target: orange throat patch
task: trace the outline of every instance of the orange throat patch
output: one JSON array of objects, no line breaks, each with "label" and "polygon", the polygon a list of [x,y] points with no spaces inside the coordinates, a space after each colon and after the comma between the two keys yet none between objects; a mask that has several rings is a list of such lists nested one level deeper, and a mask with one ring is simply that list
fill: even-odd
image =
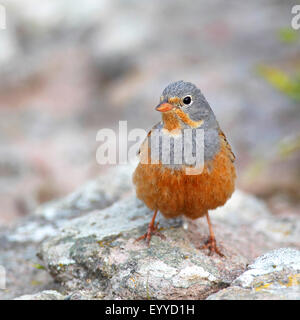
[{"label": "orange throat patch", "polygon": [[164,129],[171,131],[181,129],[181,125],[179,120],[175,113],[172,111],[168,112],[166,112],[162,114],[162,118],[164,126]]},{"label": "orange throat patch", "polygon": [[200,127],[203,123],[203,120],[198,121],[194,121],[185,113],[181,110],[180,109],[176,109],[173,111],[166,112],[162,114],[162,118],[164,125],[164,129],[169,130],[167,131],[180,130],[182,127],[180,123],[180,120],[187,125],[192,128],[196,128]]}]

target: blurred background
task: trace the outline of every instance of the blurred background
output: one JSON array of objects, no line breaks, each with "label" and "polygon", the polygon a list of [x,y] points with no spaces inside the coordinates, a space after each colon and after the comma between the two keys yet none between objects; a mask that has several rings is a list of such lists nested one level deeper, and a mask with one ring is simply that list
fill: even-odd
[{"label": "blurred background", "polygon": [[300,211],[300,32],[291,28],[291,9],[298,1],[280,0],[225,1],[217,0],[188,1],[178,0],[153,1],[137,0],[88,0],[82,1],[60,0],[2,0],[1,4],[6,8],[6,29],[0,31],[0,225],[6,226],[31,213],[41,203],[64,196],[86,181],[98,177],[106,168],[96,164],[97,131],[103,128],[117,129],[119,120],[127,120],[129,128],[150,129],[161,117],[154,109],[165,86],[172,81],[181,80],[191,81],[198,85],[211,105],[237,157],[238,187],[266,200],[274,213],[295,213]]}]

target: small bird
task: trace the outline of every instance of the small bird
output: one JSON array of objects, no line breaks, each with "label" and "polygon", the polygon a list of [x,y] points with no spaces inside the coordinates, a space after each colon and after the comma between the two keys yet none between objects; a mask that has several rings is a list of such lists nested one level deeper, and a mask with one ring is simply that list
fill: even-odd
[{"label": "small bird", "polygon": [[[183,215],[189,218],[194,219],[205,216],[209,227],[209,240],[200,248],[209,249],[209,254],[215,253],[224,256],[217,246],[215,237],[209,215],[208,210],[214,209],[225,204],[234,191],[236,174],[234,164],[235,156],[224,134],[220,128],[215,116],[209,104],[199,89],[193,83],[181,81],[170,83],[164,90],[156,110],[162,113],[162,121],[156,124],[150,131],[142,144],[138,153],[140,161],[133,175],[133,181],[136,187],[136,194],[154,213],[146,233],[136,240],[146,239],[148,246],[153,234],[166,238],[158,232],[158,223],[154,224],[158,210],[166,218],[173,218]],[[196,159],[192,164],[184,159],[184,149],[191,149],[195,160],[196,156],[196,146],[202,136],[203,142],[203,163],[202,170],[189,175],[187,169],[192,169],[197,167]],[[161,141],[165,139],[170,142],[170,147],[166,148]],[[175,147],[177,139],[181,139],[181,147]],[[169,156],[168,161],[164,161],[164,151]],[[193,133],[189,135],[185,134],[188,129]],[[154,140],[154,135],[162,137]],[[197,135],[201,131],[205,134]]]}]

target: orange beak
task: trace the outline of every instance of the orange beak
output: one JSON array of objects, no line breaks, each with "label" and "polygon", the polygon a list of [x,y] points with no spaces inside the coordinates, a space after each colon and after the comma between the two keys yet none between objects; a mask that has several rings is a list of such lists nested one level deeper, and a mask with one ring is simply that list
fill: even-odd
[{"label": "orange beak", "polygon": [[169,103],[165,103],[167,102],[163,103],[157,106],[156,109],[156,110],[160,112],[165,112],[170,111],[175,107]]}]

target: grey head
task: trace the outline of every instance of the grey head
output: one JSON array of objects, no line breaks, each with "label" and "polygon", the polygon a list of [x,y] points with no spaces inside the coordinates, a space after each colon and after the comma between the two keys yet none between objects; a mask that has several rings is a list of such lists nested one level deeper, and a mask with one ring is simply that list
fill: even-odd
[{"label": "grey head", "polygon": [[190,82],[186,82],[182,80],[171,83],[162,92],[161,102],[163,101],[176,103],[181,110],[188,115],[190,119],[194,121],[204,120],[203,127],[204,129],[213,128],[218,128],[218,124],[216,120],[215,116],[209,104],[199,88],[195,85]]},{"label": "grey head", "polygon": [[[163,90],[159,105],[155,109],[161,112],[172,112],[178,117],[175,110],[179,109],[190,118],[194,122],[203,120],[203,122],[199,127],[191,129],[195,131],[200,129],[204,129],[204,157],[205,161],[213,159],[220,147],[219,132],[219,126],[215,116],[212,110],[204,96],[199,89],[193,84],[189,82],[185,82],[181,80],[170,84]],[[181,123],[183,135],[184,135],[184,129],[191,128],[188,122],[184,122],[183,120],[178,118]],[[195,133],[194,131],[192,140],[184,143],[192,144],[192,149],[195,150],[196,141],[195,140]],[[163,121],[159,126],[159,130],[164,134],[162,129],[163,125]],[[162,146],[155,146],[160,148]]]}]

